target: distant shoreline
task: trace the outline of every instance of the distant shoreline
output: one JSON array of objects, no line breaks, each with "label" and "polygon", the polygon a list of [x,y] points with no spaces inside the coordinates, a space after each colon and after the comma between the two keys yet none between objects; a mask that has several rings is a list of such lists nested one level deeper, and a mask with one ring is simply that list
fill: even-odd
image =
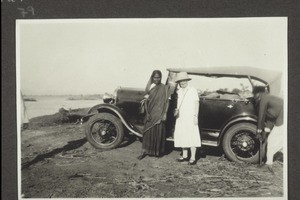
[{"label": "distant shoreline", "polygon": [[71,101],[76,100],[74,101],[79,100],[99,100],[103,98],[101,97],[68,97],[67,100],[73,100]]},{"label": "distant shoreline", "polygon": [[103,95],[72,95],[67,98],[69,100],[95,100],[102,99],[103,97]]},{"label": "distant shoreline", "polygon": [[34,98],[24,98],[24,101],[34,101],[32,102],[38,101]]},{"label": "distant shoreline", "polygon": [[90,95],[25,95],[24,100],[25,101],[38,101],[36,100],[42,97],[59,97],[66,98],[66,100],[72,100],[70,101],[77,100],[102,100],[103,98],[103,94],[94,94]]},{"label": "distant shoreline", "polygon": [[[61,108],[63,108],[67,110],[71,109],[84,108],[89,108],[94,106],[103,102],[103,100],[98,97],[94,98],[88,98],[84,96],[82,96],[84,97],[72,95],[74,96],[69,95],[71,96],[40,96],[39,97],[35,96],[28,96],[25,98],[33,98],[37,100],[38,101],[25,101],[26,111],[29,118],[30,119],[34,117],[39,116],[47,115],[56,113]],[[75,98],[73,100],[69,100],[70,97],[71,97]]]}]

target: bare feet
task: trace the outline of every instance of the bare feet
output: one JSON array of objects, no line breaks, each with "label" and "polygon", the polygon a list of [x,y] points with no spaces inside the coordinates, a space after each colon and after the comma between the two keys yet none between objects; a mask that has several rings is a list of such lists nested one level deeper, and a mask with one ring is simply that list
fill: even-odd
[{"label": "bare feet", "polygon": [[273,174],[274,174],[273,166],[271,165],[267,165],[268,170]]},{"label": "bare feet", "polygon": [[147,154],[145,153],[143,153],[136,158],[139,160],[141,160],[147,156]]},{"label": "bare feet", "polygon": [[262,168],[262,169],[266,170],[266,169],[273,174],[275,174],[274,169],[273,171],[273,166],[268,164],[263,164],[265,165],[258,165],[258,168]]}]

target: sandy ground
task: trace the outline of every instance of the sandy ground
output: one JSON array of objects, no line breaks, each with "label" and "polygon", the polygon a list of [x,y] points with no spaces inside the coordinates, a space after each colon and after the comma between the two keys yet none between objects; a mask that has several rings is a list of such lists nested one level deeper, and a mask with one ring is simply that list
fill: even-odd
[{"label": "sandy ground", "polygon": [[172,143],[168,143],[169,149],[166,156],[159,158],[147,157],[140,161],[136,158],[139,154],[141,149],[141,142],[134,139],[127,139],[119,148],[106,151],[96,150],[85,140],[84,127],[78,124],[69,123],[65,124],[47,125],[31,127],[21,132],[21,161],[22,165],[21,176],[21,192],[24,198],[106,198],[128,197],[132,198],[149,197],[164,198],[175,197],[283,197],[283,166],[281,161],[277,160],[274,164],[274,175],[265,168],[258,168],[257,165],[229,162],[217,148],[204,148],[199,152],[200,158],[195,166],[190,166],[185,163],[178,163],[174,160],[179,157],[180,151],[172,148]]}]

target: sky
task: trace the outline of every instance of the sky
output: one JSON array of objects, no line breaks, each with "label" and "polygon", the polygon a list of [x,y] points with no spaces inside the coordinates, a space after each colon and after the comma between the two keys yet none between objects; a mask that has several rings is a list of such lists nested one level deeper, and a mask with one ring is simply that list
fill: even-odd
[{"label": "sky", "polygon": [[[249,66],[286,72],[287,68],[287,18],[281,17],[273,17],[271,18],[203,18],[187,19],[181,18],[173,19],[93,19],[49,20],[17,20],[17,77],[19,88],[24,95],[55,95],[102,94],[106,92],[112,93],[119,86],[126,87],[145,88],[152,71],[157,69],[162,71],[164,83],[167,76],[167,68],[174,68],[224,66]],[[209,83],[202,83],[208,87]]]}]

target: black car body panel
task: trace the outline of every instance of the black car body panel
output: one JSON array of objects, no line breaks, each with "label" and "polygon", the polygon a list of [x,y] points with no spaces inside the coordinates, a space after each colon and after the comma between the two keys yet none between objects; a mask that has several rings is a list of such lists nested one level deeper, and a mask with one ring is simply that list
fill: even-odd
[{"label": "black car body panel", "polygon": [[201,134],[202,140],[215,141],[219,145],[221,133],[225,131],[229,124],[233,124],[230,122],[244,121],[255,122],[256,120],[255,112],[253,104],[247,100],[240,100],[232,99],[234,100],[226,99],[220,99],[200,97],[199,120],[199,127]]},{"label": "black car body panel", "polygon": [[229,121],[237,116],[254,116],[255,112],[253,104],[248,101],[238,100],[227,100],[209,99],[205,99],[201,98],[200,101],[199,124],[202,130],[203,129],[208,129],[221,130]]},{"label": "black car body panel", "polygon": [[117,90],[116,99],[116,107],[120,108],[127,116],[127,120],[132,124],[136,124],[134,125],[140,126],[144,124],[143,119],[144,114],[140,113],[140,105],[142,100],[143,100],[145,93],[145,91],[141,89],[129,88],[121,88]]}]

